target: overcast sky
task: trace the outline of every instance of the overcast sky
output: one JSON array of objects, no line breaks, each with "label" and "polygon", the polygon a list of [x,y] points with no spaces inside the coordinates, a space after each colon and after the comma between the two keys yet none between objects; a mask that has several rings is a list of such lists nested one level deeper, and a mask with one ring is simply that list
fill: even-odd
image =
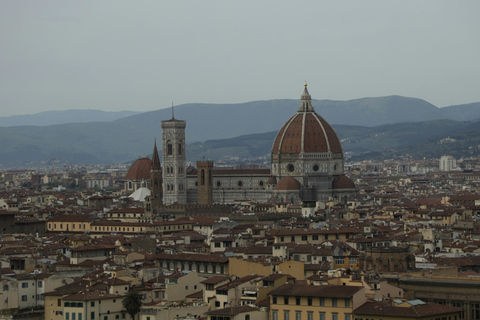
[{"label": "overcast sky", "polygon": [[299,99],[306,80],[313,99],[346,100],[367,97],[398,95],[421,98],[439,107],[480,101],[480,1],[385,1],[291,1],[239,1],[161,1],[157,0],[133,1],[0,1],[0,116],[37,113],[42,111],[86,108],[113,111],[127,110],[148,111],[185,103],[232,103],[286,98]]}]

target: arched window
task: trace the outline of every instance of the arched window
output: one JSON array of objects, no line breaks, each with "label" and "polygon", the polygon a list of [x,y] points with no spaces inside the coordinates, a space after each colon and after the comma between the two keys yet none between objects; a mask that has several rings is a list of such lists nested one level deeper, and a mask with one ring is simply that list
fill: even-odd
[{"label": "arched window", "polygon": [[201,171],[201,180],[200,184],[203,185],[205,185],[205,171],[203,168]]},{"label": "arched window", "polygon": [[171,142],[169,140],[167,143],[167,155],[173,155],[173,146]]},{"label": "arched window", "polygon": [[132,189],[132,181],[129,181],[128,186],[129,189]]},{"label": "arched window", "polygon": [[180,155],[182,155],[182,143],[179,143],[178,146],[177,154]]}]

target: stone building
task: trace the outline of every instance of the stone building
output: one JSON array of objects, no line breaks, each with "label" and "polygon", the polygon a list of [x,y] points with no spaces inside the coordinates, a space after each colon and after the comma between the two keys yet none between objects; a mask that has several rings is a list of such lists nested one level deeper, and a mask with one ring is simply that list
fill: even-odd
[{"label": "stone building", "polygon": [[468,319],[480,319],[480,305],[479,301],[480,291],[480,280],[474,276],[463,277],[428,274],[427,272],[420,274],[408,274],[390,275],[387,280],[390,283],[404,290],[406,299],[420,299],[426,302],[432,302],[447,306],[464,309],[460,313],[459,320]]},{"label": "stone building", "polygon": [[360,257],[359,262],[359,268],[365,270],[379,272],[385,271],[386,272],[406,272],[415,268],[415,257],[409,253],[408,247],[372,247],[367,249],[365,254]]},{"label": "stone building", "polygon": [[[343,152],[340,140],[331,125],[314,110],[306,83],[300,105],[297,111],[280,129],[273,143],[271,154],[271,169],[231,169],[225,170],[215,169],[212,162],[202,160],[196,164],[202,168],[186,168],[186,159],[185,136],[186,122],[174,118],[161,122],[162,132],[162,150],[163,204],[233,204],[235,200],[242,199],[275,204],[284,202],[299,205],[305,202],[314,203],[318,201],[325,202],[334,199],[344,203],[356,192],[355,185],[344,173],[344,163]],[[126,191],[133,191],[137,185],[133,182],[146,180],[152,161],[142,158],[134,163],[127,176],[127,184]],[[151,180],[146,184],[151,188]],[[207,178],[206,184],[201,183]]]},{"label": "stone building", "polygon": [[183,204],[187,204],[186,187],[186,162],[185,135],[186,121],[174,119],[173,116],[171,120],[161,121],[162,133],[163,174],[164,198],[164,204],[171,204],[176,203]]}]

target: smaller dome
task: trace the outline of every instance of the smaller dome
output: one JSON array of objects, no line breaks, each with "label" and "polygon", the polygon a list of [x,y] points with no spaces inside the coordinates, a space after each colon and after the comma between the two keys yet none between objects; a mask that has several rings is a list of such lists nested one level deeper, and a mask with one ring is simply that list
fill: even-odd
[{"label": "smaller dome", "polygon": [[355,185],[353,181],[349,178],[344,175],[339,175],[341,176],[336,177],[334,181],[333,182],[333,189],[354,189],[355,187]]},{"label": "smaller dome", "polygon": [[150,170],[152,165],[152,161],[148,158],[140,158],[133,163],[129,169],[127,174],[126,176],[126,180],[140,180],[144,179],[145,180],[150,179]]},{"label": "smaller dome", "polygon": [[268,184],[276,184],[277,182],[276,178],[273,176],[269,178],[266,182]]},{"label": "smaller dome", "polygon": [[292,177],[289,176],[282,178],[278,183],[275,188],[275,190],[280,191],[295,190],[299,190],[301,186],[299,182],[295,179]]}]

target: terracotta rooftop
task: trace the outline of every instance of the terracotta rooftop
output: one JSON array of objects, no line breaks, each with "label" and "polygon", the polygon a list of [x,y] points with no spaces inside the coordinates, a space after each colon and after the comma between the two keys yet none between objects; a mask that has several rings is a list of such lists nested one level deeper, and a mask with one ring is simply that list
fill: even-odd
[{"label": "terracotta rooftop", "polygon": [[179,261],[177,260],[186,261],[212,262],[227,263],[229,259],[230,258],[209,254],[192,254],[188,253],[170,254],[164,254],[163,253],[155,255],[155,259],[166,260],[174,260]]},{"label": "terracotta rooftop", "polygon": [[298,112],[291,117],[282,127],[279,131],[274,141],[272,149],[272,154],[289,154],[312,153],[325,153],[329,152],[336,153],[343,153],[340,141],[334,130],[328,122],[314,111],[311,105],[311,99],[307,90],[302,96],[302,105]]},{"label": "terracotta rooftop", "polygon": [[390,303],[383,302],[369,301],[353,311],[355,315],[370,315],[402,317],[409,317],[413,318],[437,316],[445,314],[461,312],[463,309],[453,307],[430,302],[423,304],[418,304],[407,307],[394,306]]},{"label": "terracotta rooftop", "polygon": [[129,169],[127,174],[126,176],[126,180],[149,180],[150,178],[150,170],[152,165],[152,161],[148,158],[140,158],[133,163]]},{"label": "terracotta rooftop", "polygon": [[363,289],[363,287],[355,286],[342,286],[330,285],[318,286],[306,285],[294,283],[287,283],[269,292],[269,295],[280,296],[292,296],[315,297],[344,298],[351,298],[354,294]]},{"label": "terracotta rooftop", "polygon": [[275,187],[275,190],[280,191],[295,190],[299,190],[301,186],[299,182],[294,178],[290,176],[288,176],[283,178],[282,178]]}]

